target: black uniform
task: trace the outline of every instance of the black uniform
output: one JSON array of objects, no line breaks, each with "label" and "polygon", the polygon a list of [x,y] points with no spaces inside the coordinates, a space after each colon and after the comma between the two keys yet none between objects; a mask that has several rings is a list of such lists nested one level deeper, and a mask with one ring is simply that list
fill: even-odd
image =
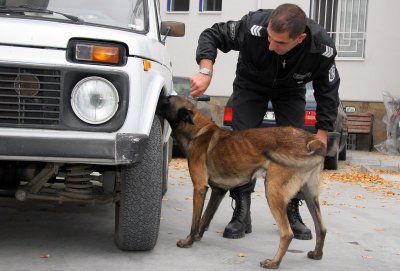
[{"label": "black uniform", "polygon": [[297,127],[302,127],[304,120],[305,98],[305,86],[307,82],[313,81],[314,93],[317,104],[317,121],[316,128],[331,131],[337,116],[337,110],[339,102],[338,91],[340,80],[335,63],[336,50],[333,42],[323,28],[312,20],[308,20],[306,29],[307,37],[298,45],[284,55],[279,55],[269,49],[268,38],[266,29],[272,10],[259,10],[245,15],[241,20],[215,24],[201,33],[196,54],[197,63],[202,59],[209,59],[215,62],[218,49],[225,53],[231,50],[239,51],[236,75],[233,85],[233,129],[238,130],[260,126],[266,111],[268,99],[273,103],[277,124],[281,126],[290,125]]}]

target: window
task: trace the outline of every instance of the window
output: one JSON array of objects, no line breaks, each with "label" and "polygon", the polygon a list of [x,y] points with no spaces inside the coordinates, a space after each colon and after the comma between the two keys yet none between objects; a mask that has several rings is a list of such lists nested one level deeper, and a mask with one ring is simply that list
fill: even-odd
[{"label": "window", "polygon": [[167,3],[167,11],[170,12],[177,12],[182,11],[186,12],[189,11],[189,5],[190,1],[188,0],[168,0]]},{"label": "window", "polygon": [[326,29],[328,33],[335,42],[337,49],[339,58],[350,59],[365,59],[366,28],[367,10],[368,0],[313,0],[312,3],[311,18],[312,18]]},{"label": "window", "polygon": [[222,9],[222,0],[199,0],[199,10],[200,12],[215,11],[221,11]]}]

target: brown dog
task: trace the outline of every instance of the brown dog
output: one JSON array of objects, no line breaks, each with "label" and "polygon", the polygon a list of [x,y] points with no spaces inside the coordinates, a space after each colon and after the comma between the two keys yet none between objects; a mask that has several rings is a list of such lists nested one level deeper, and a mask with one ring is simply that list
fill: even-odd
[{"label": "brown dog", "polygon": [[[267,259],[260,263],[263,268],[277,269],[293,237],[293,233],[290,226],[287,215],[287,206],[290,200],[300,191],[303,195],[314,222],[316,234],[316,245],[314,251],[308,252],[308,258],[321,260],[323,253],[323,248],[326,230],[321,217],[318,195],[319,191],[319,178],[325,154],[325,145],[312,134],[303,130],[289,127],[262,128],[252,129],[236,132],[226,130],[219,127],[197,110],[191,102],[179,96],[169,96],[159,103],[158,111],[171,125],[174,137],[185,151],[187,155],[190,174],[194,186],[192,227],[186,239],[180,240],[177,245],[183,248],[190,247],[194,241],[199,241],[207,228],[227,190],[243,185],[256,178],[263,176],[267,200],[280,232],[280,242],[279,247],[273,259]],[[205,198],[208,186],[213,190],[207,208],[202,216]]]}]

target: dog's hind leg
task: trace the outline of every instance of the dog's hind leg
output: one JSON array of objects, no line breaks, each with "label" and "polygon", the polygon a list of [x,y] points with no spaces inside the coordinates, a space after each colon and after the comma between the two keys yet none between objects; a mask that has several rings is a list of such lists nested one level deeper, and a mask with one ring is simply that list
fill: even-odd
[{"label": "dog's hind leg", "polygon": [[315,260],[320,260],[323,255],[323,250],[324,242],[327,230],[324,225],[320,209],[318,193],[319,193],[319,176],[320,172],[317,169],[311,176],[308,183],[302,188],[302,192],[304,196],[306,203],[314,222],[316,235],[316,243],[314,251],[308,251],[308,257]]},{"label": "dog's hind leg", "polygon": [[284,185],[285,179],[290,181],[293,176],[278,170],[275,170],[270,167],[267,178],[265,187],[267,200],[272,214],[279,228],[280,234],[280,241],[279,246],[273,259],[269,259],[259,262],[261,266],[268,269],[277,269],[279,266],[294,236],[290,226],[287,214],[287,206],[289,201],[295,194],[288,185]]},{"label": "dog's hind leg", "polygon": [[208,228],[212,219],[227,191],[219,188],[213,187],[211,187],[212,191],[210,199],[206,209],[201,219],[200,224],[199,236],[199,240],[201,239],[204,233]]}]

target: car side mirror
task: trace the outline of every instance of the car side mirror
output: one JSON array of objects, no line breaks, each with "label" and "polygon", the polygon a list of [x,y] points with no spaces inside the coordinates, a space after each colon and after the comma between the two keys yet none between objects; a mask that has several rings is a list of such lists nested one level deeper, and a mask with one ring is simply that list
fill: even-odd
[{"label": "car side mirror", "polygon": [[176,37],[183,37],[185,34],[185,24],[180,22],[170,21],[162,21],[161,24],[160,30],[160,34],[165,36],[165,37],[169,36]]}]

